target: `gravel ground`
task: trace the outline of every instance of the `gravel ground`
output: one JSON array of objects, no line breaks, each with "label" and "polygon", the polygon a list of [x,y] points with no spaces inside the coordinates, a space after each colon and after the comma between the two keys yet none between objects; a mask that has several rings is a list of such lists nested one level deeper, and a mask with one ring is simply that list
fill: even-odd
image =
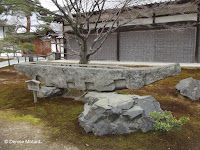
[{"label": "gravel ground", "polygon": [[[10,65],[17,64],[18,64],[18,60],[17,57],[14,58],[10,60]],[[8,66],[8,61],[6,60],[7,61],[0,62],[0,68]],[[25,62],[25,58],[23,57],[19,57],[19,63],[24,63]],[[45,61],[47,60],[41,57],[40,58],[39,56],[38,61]],[[28,61],[28,56],[26,59],[27,63]],[[37,61],[36,57],[35,59],[34,57],[34,61]]]},{"label": "gravel ground", "polygon": [[48,140],[48,133],[44,131],[39,127],[31,125],[26,123],[20,122],[16,122],[10,121],[0,120],[0,150],[80,150],[74,146],[64,145],[61,143],[55,141],[53,143]]}]

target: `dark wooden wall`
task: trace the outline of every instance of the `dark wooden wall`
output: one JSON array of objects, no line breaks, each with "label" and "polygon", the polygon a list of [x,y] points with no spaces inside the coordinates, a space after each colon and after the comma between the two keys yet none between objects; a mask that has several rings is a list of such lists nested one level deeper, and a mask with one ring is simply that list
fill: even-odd
[{"label": "dark wooden wall", "polygon": [[33,54],[37,54],[46,55],[47,53],[51,53],[51,41],[49,40],[42,40],[38,37],[36,37],[36,38],[32,40],[32,44],[36,45],[35,46],[36,52]]}]

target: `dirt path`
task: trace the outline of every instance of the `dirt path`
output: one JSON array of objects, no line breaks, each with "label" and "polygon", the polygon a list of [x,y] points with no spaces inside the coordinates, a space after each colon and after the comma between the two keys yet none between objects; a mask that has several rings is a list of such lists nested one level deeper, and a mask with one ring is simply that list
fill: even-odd
[{"label": "dirt path", "polygon": [[47,132],[46,132],[39,128],[41,127],[34,126],[23,122],[16,122],[10,121],[0,120],[0,150],[77,150],[79,149],[73,146],[65,145],[56,141],[54,142],[53,143],[48,140]]}]

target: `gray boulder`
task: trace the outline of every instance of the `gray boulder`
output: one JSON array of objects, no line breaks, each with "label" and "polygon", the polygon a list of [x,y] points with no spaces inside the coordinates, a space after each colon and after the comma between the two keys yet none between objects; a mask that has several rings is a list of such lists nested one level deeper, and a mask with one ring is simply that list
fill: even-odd
[{"label": "gray boulder", "polygon": [[42,98],[49,97],[54,97],[63,95],[63,94],[65,91],[65,89],[62,89],[54,87],[50,87],[42,86],[42,87],[38,93],[38,97]]},{"label": "gray boulder", "polygon": [[154,120],[148,114],[153,111],[163,112],[161,108],[159,103],[151,96],[126,95],[119,94],[115,93],[107,93],[89,92],[85,97],[86,103],[84,106],[84,111],[79,115],[78,119],[80,124],[84,129],[87,133],[92,131],[95,135],[116,134],[122,134],[134,132],[140,130],[146,132],[150,130],[154,130],[153,123],[154,125]]},{"label": "gray boulder", "polygon": [[199,100],[200,98],[200,81],[192,78],[192,77],[188,78],[187,78],[183,80],[182,80],[177,84],[175,88],[180,91],[180,94],[189,98],[192,100]]}]

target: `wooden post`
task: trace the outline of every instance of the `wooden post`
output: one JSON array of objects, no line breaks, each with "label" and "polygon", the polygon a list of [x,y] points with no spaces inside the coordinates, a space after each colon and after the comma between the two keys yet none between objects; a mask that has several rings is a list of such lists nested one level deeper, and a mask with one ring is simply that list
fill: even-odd
[{"label": "wooden post", "polygon": [[24,81],[26,82],[28,86],[28,90],[32,90],[33,91],[34,103],[37,103],[37,93],[40,89],[40,84],[42,83],[36,80],[27,80],[29,81]]},{"label": "wooden post", "polygon": [[59,37],[59,45],[60,55],[61,53],[61,39]]},{"label": "wooden post", "polygon": [[198,61],[199,57],[198,59],[199,51],[199,18],[200,6],[200,2],[198,2],[198,9],[197,18],[196,31],[196,39],[195,52],[195,57],[194,62],[197,63],[198,63],[199,59]]},{"label": "wooden post", "polygon": [[63,38],[64,46],[64,59],[67,59],[67,40],[65,39],[65,35]]},{"label": "wooden post", "polygon": [[37,103],[37,91],[33,91],[34,101],[34,103]]},{"label": "wooden post", "polygon": [[5,36],[5,30],[3,25],[3,39]]},{"label": "wooden post", "polygon": [[58,52],[58,47],[57,38],[55,36],[54,38],[56,46],[56,52]]},{"label": "wooden post", "polygon": [[155,24],[155,11],[153,14],[153,24]]},{"label": "wooden post", "polygon": [[47,54],[45,53],[45,49],[43,39],[42,42],[42,51],[43,55]]},{"label": "wooden post", "polygon": [[[117,61],[120,61],[120,29],[118,27],[117,32]],[[117,22],[117,27],[119,24],[119,22]]]},{"label": "wooden post", "polygon": [[31,55],[30,53],[28,57],[29,57],[29,62],[34,62],[34,57],[31,51]]},{"label": "wooden post", "polygon": [[65,39],[65,35],[64,26],[65,24],[63,20],[63,40],[64,54],[64,59],[67,59],[67,40]]},{"label": "wooden post", "polygon": [[8,66],[10,66],[9,54],[8,56],[7,54],[8,60]]}]

